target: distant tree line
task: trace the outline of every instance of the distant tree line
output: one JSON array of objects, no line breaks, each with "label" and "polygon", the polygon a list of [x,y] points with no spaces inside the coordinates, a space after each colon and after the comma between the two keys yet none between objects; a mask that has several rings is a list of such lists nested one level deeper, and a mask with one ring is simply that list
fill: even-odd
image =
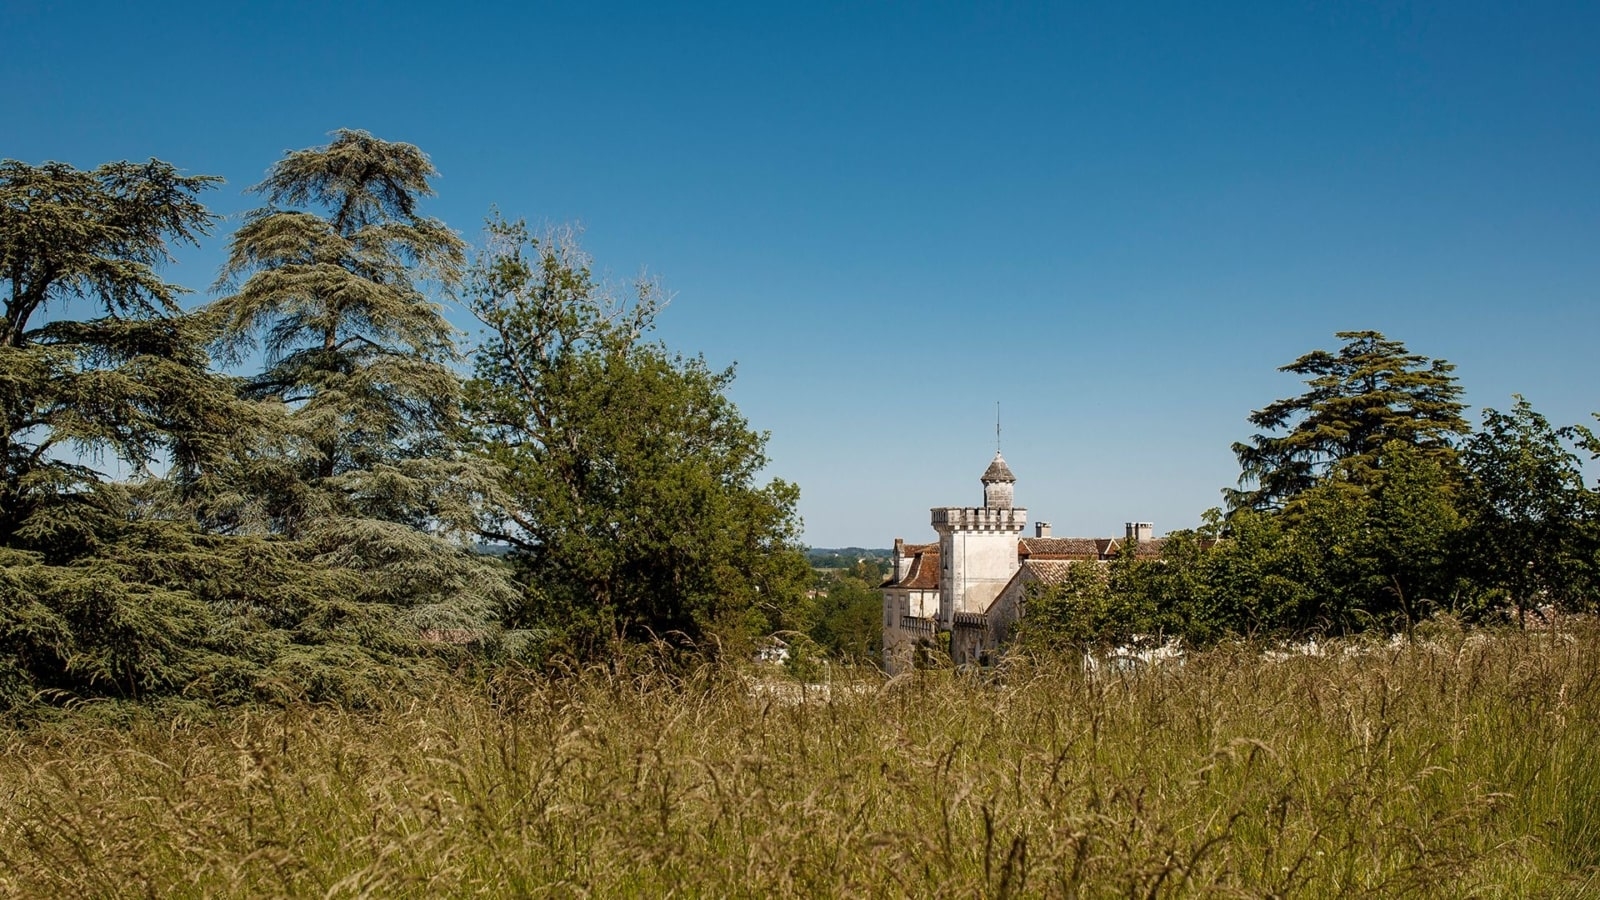
[{"label": "distant tree line", "polygon": [[1585,483],[1583,464],[1600,453],[1595,433],[1580,424],[1555,426],[1518,395],[1508,410],[1486,409],[1476,430],[1466,420],[1453,365],[1412,353],[1401,343],[1374,331],[1339,332],[1340,348],[1312,351],[1282,368],[1305,379],[1306,392],[1271,404],[1249,416],[1260,432],[1233,446],[1241,467],[1240,488],[1224,491],[1228,508],[1210,511],[1201,527],[1171,534],[1157,558],[1129,546],[1107,566],[1073,566],[1063,581],[1030,598],[1025,639],[1037,645],[1119,643],[1141,636],[1177,636],[1202,645],[1229,636],[1283,637],[1368,631],[1400,633],[1443,613],[1468,622],[1525,622],[1529,615],[1595,611],[1600,605],[1600,492]]},{"label": "distant tree line", "polygon": [[[643,642],[711,655],[747,647],[754,636],[795,626],[811,576],[798,546],[797,488],[759,478],[767,435],[752,430],[726,395],[732,376],[649,338],[662,295],[651,282],[621,293],[597,281],[571,232],[532,233],[519,222],[493,218],[479,248],[420,210],[436,171],[418,148],[343,129],[325,146],[287,153],[252,190],[262,201],[230,236],[214,302],[187,309],[159,271],[175,246],[205,241],[219,220],[200,199],[219,179],[185,174],[164,161],[110,163],[87,171],[59,163],[0,162],[0,710],[97,698],[183,697],[212,703],[296,698],[361,703],[444,661],[514,656],[535,663],[605,659]],[[442,302],[460,302],[481,322],[485,337],[469,347],[442,314]]]},{"label": "distant tree line", "polygon": [[849,569],[864,561],[886,564],[892,556],[892,551],[885,549],[872,549],[853,547],[844,548],[810,548],[805,551],[808,562],[815,569]]}]

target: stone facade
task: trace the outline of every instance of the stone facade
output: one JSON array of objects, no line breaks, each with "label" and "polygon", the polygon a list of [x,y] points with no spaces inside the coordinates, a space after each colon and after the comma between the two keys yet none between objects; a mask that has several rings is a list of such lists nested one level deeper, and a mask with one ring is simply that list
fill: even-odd
[{"label": "stone facade", "polygon": [[1048,522],[1038,522],[1033,538],[1018,538],[1027,525],[1027,509],[1014,507],[1014,476],[999,451],[981,478],[985,501],[982,507],[936,507],[931,510],[931,524],[939,539],[929,544],[908,544],[897,538],[894,544],[893,572],[882,586],[884,621],[884,663],[891,673],[908,669],[919,652],[946,651],[957,664],[987,664],[999,655],[1026,614],[1027,595],[1031,586],[1059,583],[1072,563],[1109,561],[1128,541],[1136,544],[1139,554],[1159,555],[1163,539],[1155,538],[1150,522],[1129,522],[1123,538],[1052,538]]}]

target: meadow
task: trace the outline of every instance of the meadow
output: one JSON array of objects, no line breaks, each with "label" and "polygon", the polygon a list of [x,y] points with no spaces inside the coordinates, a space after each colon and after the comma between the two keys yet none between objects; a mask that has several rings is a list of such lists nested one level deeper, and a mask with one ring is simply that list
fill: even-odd
[{"label": "meadow", "polygon": [[1090,677],[1076,659],[1020,659],[983,676],[928,669],[889,679],[869,671],[841,672],[826,687],[784,681],[778,670],[723,665],[682,672],[642,664],[556,676],[525,673],[401,686],[376,710],[297,706],[213,714],[89,709],[0,733],[0,892],[14,896],[955,896],[1581,896],[1600,890],[1600,632],[1587,626],[1559,632],[1469,632],[1446,628],[1406,645],[1333,644],[1320,655],[1275,658],[1247,645],[1192,655],[1181,664]]}]

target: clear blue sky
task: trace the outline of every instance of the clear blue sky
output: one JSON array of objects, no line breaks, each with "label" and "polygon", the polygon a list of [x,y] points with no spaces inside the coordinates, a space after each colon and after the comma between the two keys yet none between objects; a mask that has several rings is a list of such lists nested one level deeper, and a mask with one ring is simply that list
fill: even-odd
[{"label": "clear blue sky", "polygon": [[[538,222],[580,221],[596,261],[619,280],[649,269],[676,295],[659,332],[675,348],[740,366],[734,396],[755,427],[771,431],[772,474],[800,483],[810,544],[886,546],[894,537],[927,538],[929,506],[977,504],[999,399],[1019,501],[1064,534],[1118,534],[1125,519],[1154,520],[1158,532],[1193,525],[1237,474],[1228,445],[1248,435],[1247,413],[1300,387],[1275,369],[1343,329],[1380,329],[1418,352],[1455,361],[1471,404],[1506,407],[1518,391],[1558,423],[1585,421],[1600,405],[1593,366],[1600,322],[1600,4],[1426,3],[819,4],[406,3],[147,4],[3,0],[0,24],[0,156],[81,164],[155,156],[229,181],[210,201],[229,215],[253,205],[242,194],[284,150],[322,143],[330,129],[349,126],[422,146],[444,174],[429,210],[474,240],[490,207]],[[204,292],[235,219],[167,276]]]}]

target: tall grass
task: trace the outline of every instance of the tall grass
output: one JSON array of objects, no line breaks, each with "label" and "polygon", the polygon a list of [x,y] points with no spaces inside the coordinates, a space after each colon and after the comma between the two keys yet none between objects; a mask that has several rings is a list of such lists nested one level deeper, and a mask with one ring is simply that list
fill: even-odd
[{"label": "tall grass", "polygon": [[475,687],[458,683],[368,714],[314,707],[242,712],[214,724],[142,721],[115,726],[71,722],[8,733],[0,763],[0,890],[17,896],[418,896],[482,894],[557,896],[1261,896],[1265,895],[1576,896],[1600,889],[1600,634],[1440,635],[1430,644],[1273,661],[1250,649],[1216,651],[1143,673],[1087,678],[1076,664],[1024,659],[992,679],[937,672],[837,681],[826,690],[758,681],[752,673],[710,668],[683,679],[655,673],[504,677]]}]

